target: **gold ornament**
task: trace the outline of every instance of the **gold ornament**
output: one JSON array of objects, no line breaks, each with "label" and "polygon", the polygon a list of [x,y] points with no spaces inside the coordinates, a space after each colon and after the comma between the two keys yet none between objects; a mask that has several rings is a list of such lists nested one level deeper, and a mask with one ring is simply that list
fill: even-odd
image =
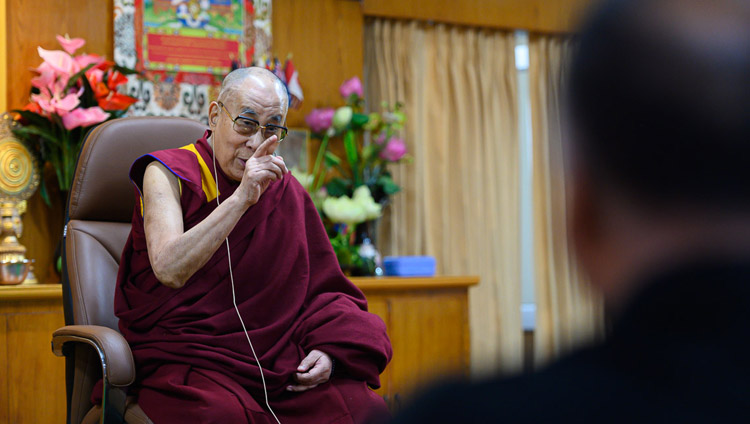
[{"label": "gold ornament", "polygon": [[23,227],[20,215],[25,212],[27,205],[26,201],[37,189],[40,183],[39,164],[36,158],[23,142],[19,141],[12,133],[12,128],[17,124],[9,114],[5,113],[0,116],[0,274],[0,284],[33,284],[37,282],[31,270],[32,261],[25,257],[26,249],[18,240],[22,234]]}]

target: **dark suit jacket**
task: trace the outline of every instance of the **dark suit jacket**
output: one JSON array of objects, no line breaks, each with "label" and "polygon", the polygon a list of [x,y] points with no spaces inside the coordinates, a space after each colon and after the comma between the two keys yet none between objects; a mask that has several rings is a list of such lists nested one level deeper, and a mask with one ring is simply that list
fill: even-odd
[{"label": "dark suit jacket", "polygon": [[750,422],[750,260],[739,263],[694,263],[651,279],[616,321],[606,341],[575,353],[538,372],[513,378],[496,379],[474,384],[457,383],[434,389],[405,410],[396,418],[395,423],[476,423],[633,422],[684,423]]}]

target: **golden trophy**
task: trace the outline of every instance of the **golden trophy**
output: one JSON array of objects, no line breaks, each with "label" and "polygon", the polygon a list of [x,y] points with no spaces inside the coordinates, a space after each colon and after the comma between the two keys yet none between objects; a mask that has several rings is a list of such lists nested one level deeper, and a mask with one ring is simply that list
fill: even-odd
[{"label": "golden trophy", "polygon": [[13,135],[12,130],[13,126],[17,124],[9,114],[5,113],[0,116],[0,263],[0,284],[6,285],[21,284],[37,284],[36,280],[31,269],[33,261],[26,258],[26,248],[18,242],[23,230],[21,215],[26,209],[26,200],[33,195],[40,183],[39,166],[38,160],[26,146]]}]

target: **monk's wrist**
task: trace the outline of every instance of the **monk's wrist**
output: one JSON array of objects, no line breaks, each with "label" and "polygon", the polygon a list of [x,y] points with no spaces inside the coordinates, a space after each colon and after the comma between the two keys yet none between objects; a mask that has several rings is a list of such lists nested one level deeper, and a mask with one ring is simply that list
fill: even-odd
[{"label": "monk's wrist", "polygon": [[237,190],[225,201],[230,203],[233,208],[238,208],[244,211],[254,204],[251,200],[244,196],[239,195],[239,190]]}]

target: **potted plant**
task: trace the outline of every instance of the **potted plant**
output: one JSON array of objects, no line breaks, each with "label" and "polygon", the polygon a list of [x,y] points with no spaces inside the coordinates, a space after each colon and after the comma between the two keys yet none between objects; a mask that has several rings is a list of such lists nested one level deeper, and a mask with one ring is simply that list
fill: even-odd
[{"label": "potted plant", "polygon": [[[21,110],[15,110],[19,124],[13,131],[18,137],[29,142],[44,164],[50,164],[54,170],[60,192],[67,193],[71,186],[76,160],[86,133],[94,126],[107,120],[123,116],[136,99],[119,92],[117,88],[128,82],[127,75],[136,72],[117,65],[101,56],[90,54],[73,54],[86,43],[83,39],[58,36],[57,39],[63,50],[46,50],[39,46],[37,50],[43,61],[33,72],[37,75],[31,80],[30,102]],[[49,193],[43,179],[39,190],[46,203],[50,204]]]},{"label": "potted plant", "polygon": [[[310,193],[327,227],[331,241],[342,268],[354,275],[379,275],[379,255],[375,246],[377,224],[384,208],[390,201],[390,197],[400,191],[400,186],[393,181],[389,165],[412,160],[407,154],[406,144],[399,134],[405,122],[405,115],[399,102],[394,105],[383,103],[381,112],[364,113],[365,101],[360,80],[356,76],[344,82],[340,88],[340,93],[347,103],[337,109],[329,108],[315,109],[305,118],[314,138],[320,139],[321,144],[311,174],[301,175],[297,174]],[[330,150],[332,141],[342,143],[344,154],[343,159]]]}]

